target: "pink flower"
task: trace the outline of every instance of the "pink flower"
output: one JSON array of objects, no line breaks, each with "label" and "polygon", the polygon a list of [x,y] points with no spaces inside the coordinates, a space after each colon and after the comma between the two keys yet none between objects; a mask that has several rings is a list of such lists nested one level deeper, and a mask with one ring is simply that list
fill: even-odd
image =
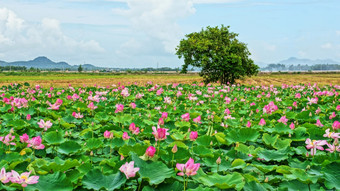
[{"label": "pink flower", "polygon": [[152,158],[154,155],[156,151],[156,150],[153,146],[149,146],[146,150],[145,155],[148,157]]},{"label": "pink flower", "polygon": [[290,130],[294,130],[295,128],[295,126],[293,122],[292,122],[289,127],[292,129]]},{"label": "pink flower", "polygon": [[300,93],[296,93],[295,96],[295,98],[301,98],[301,94]]},{"label": "pink flower", "polygon": [[336,110],[339,111],[340,111],[340,105],[337,105]]},{"label": "pink flower", "polygon": [[200,115],[192,120],[195,122],[201,124],[202,123],[201,120],[201,116]]},{"label": "pink flower", "polygon": [[130,137],[127,132],[124,132],[122,138],[124,140],[128,140]]},{"label": "pink flower", "polygon": [[224,114],[230,115],[231,113],[229,109],[227,109],[229,108],[225,109]]},{"label": "pink flower", "polygon": [[283,116],[277,121],[283,123],[286,125],[287,125],[288,118],[287,120],[286,116]]},{"label": "pink flower", "polygon": [[188,113],[186,113],[181,116],[182,120],[187,121],[191,120],[190,119],[190,114]]},{"label": "pink flower", "polygon": [[96,106],[95,106],[93,102],[90,102],[87,107],[91,109],[92,110],[94,110],[98,107]]},{"label": "pink flower", "polygon": [[278,108],[274,103],[272,100],[268,105],[265,105],[263,109],[263,113],[271,114],[272,113],[277,110],[278,110]]},{"label": "pink flower", "polygon": [[47,130],[48,129],[53,125],[51,122],[52,121],[46,121],[46,122],[42,119],[41,118],[40,122],[37,123],[41,129],[42,127],[46,132]]},{"label": "pink flower", "polygon": [[134,161],[129,162],[131,163],[126,162],[125,164],[121,166],[119,170],[123,173],[124,173],[127,179],[132,178],[130,177],[135,177],[137,171],[138,173],[139,169],[138,167],[136,168],[134,168]]},{"label": "pink flower", "polygon": [[332,126],[333,130],[335,130],[340,129],[340,122],[338,121],[334,121],[333,125]]},{"label": "pink flower", "polygon": [[165,140],[167,135],[169,135],[168,131],[167,133],[168,129],[163,128],[159,128],[159,125],[157,128],[153,126],[152,129],[153,129],[153,133],[152,133],[155,137],[155,139],[156,141],[161,140]]},{"label": "pink flower", "polygon": [[172,152],[175,153],[178,151],[177,144],[175,144],[172,149]]},{"label": "pink flower", "polygon": [[340,138],[340,133],[338,133],[330,132],[330,131],[329,127],[325,132],[326,133],[322,136],[325,137],[331,138],[335,139]]},{"label": "pink flower", "polygon": [[9,182],[12,175],[12,173],[11,172],[7,172],[7,174],[5,169],[4,166],[1,170],[0,177],[1,182],[4,183],[4,184]]},{"label": "pink flower", "polygon": [[264,119],[262,117],[259,123],[259,125],[263,126],[267,124],[266,123]]},{"label": "pink flower", "polygon": [[246,127],[250,128],[251,126],[251,122],[249,121],[248,120]]},{"label": "pink flower", "polygon": [[158,125],[164,125],[164,119],[163,118],[159,118]]},{"label": "pink flower", "polygon": [[133,134],[138,135],[140,131],[139,132],[139,127],[136,127],[134,123],[131,123],[129,127],[129,129]]},{"label": "pink flower", "polygon": [[29,139],[29,137],[26,133],[21,136],[20,137],[20,141],[23,143],[28,143]]},{"label": "pink flower", "polygon": [[336,115],[334,111],[329,117],[330,120],[336,117]]},{"label": "pink flower", "polygon": [[4,144],[8,146],[11,145],[16,145],[16,143],[10,141],[13,141],[15,138],[15,136],[14,136],[10,133],[8,134],[4,137],[0,137],[0,141],[4,143]]},{"label": "pink flower", "polygon": [[134,109],[136,108],[136,104],[132,102],[131,104],[130,102],[130,106],[133,110]]},{"label": "pink flower", "polygon": [[305,142],[307,144],[306,147],[307,149],[311,149],[311,155],[315,155],[316,153],[316,149],[320,150],[324,150],[324,148],[322,146],[327,144],[327,141],[323,140],[317,140],[319,141],[309,139],[308,137]]},{"label": "pink flower", "polygon": [[113,137],[113,133],[107,130],[104,132],[104,137],[110,139],[114,138]]},{"label": "pink flower", "polygon": [[191,131],[190,136],[189,137],[191,141],[195,141],[197,139],[198,135],[197,131]]},{"label": "pink flower", "polygon": [[124,105],[122,104],[117,104],[116,107],[115,113],[122,112],[123,112],[124,108]]},{"label": "pink flower", "polygon": [[316,98],[308,98],[310,97],[307,98],[309,102],[306,104],[312,105],[313,104],[317,104],[318,100],[317,96]]},{"label": "pink flower", "polygon": [[31,147],[38,150],[44,149],[46,147],[42,144],[42,140],[40,136],[36,136],[38,137],[33,137],[32,139],[28,141],[28,143],[27,147]]},{"label": "pink flower", "polygon": [[321,120],[317,119],[316,126],[321,127],[325,126],[319,121]]},{"label": "pink flower", "polygon": [[30,177],[31,170],[30,172],[25,172],[19,175],[16,171],[12,170],[12,173],[11,182],[21,184],[22,187],[26,187],[28,183],[29,184],[34,184],[38,183],[39,176],[32,176]]},{"label": "pink flower", "polygon": [[72,116],[76,118],[76,119],[83,118],[83,115],[80,113],[73,112],[72,115]]},{"label": "pink flower", "polygon": [[339,153],[340,149],[340,146],[335,146],[334,144],[332,145],[328,143],[327,144],[328,148],[324,150],[331,152],[330,153],[336,152],[334,151],[338,151]]},{"label": "pink flower", "polygon": [[167,112],[163,112],[161,118],[166,119],[167,119],[168,115],[168,113]]},{"label": "pink flower", "polygon": [[197,163],[195,164],[193,159],[192,158],[188,158],[190,159],[184,164],[177,163],[176,166],[177,169],[181,171],[182,172],[177,173],[177,175],[182,176],[186,175],[188,176],[192,176],[197,174],[197,170],[199,169],[200,165],[200,163]]},{"label": "pink flower", "polygon": [[31,119],[31,115],[29,114],[27,114],[26,119],[29,121]]}]

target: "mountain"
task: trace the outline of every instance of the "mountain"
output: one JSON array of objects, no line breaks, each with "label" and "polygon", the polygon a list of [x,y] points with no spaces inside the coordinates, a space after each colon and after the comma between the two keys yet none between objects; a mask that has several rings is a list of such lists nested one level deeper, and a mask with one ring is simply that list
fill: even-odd
[{"label": "mountain", "polygon": [[[24,66],[28,69],[32,67],[34,68],[45,69],[68,69],[75,70],[80,66],[78,65],[71,65],[65,62],[54,62],[47,58],[48,57],[40,56],[42,57],[38,57],[33,60],[25,61],[20,61],[10,62],[0,61],[0,66]],[[82,65],[83,69],[88,70],[94,70],[101,69],[101,67],[99,67],[89,64],[84,64],[86,65]]]},{"label": "mountain", "polygon": [[319,59],[315,60],[305,59],[301,59],[293,57],[283,60],[277,63],[283,64],[287,66],[292,65],[307,65],[309,66],[314,65],[327,64],[331,65],[332,64],[340,64],[340,62],[337,62],[333,60],[329,59]]}]

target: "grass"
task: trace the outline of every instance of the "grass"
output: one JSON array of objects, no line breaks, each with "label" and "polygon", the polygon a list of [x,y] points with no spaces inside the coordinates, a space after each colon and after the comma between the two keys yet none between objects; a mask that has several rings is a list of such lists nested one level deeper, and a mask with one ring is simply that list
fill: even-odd
[{"label": "grass", "polygon": [[[21,83],[28,82],[33,85],[37,84],[47,86],[65,87],[70,84],[73,86],[93,85],[95,84],[105,86],[116,84],[119,82],[123,84],[135,83],[144,84],[149,81],[160,84],[173,83],[186,83],[201,82],[202,78],[197,74],[125,74],[91,73],[84,73],[80,74],[76,73],[59,73],[35,73],[30,75],[29,73],[15,73],[10,74],[0,73],[0,85],[7,85],[11,83]],[[336,84],[340,85],[340,73],[313,73],[297,74],[263,73],[256,76],[236,81],[239,83],[257,85],[268,85],[273,84],[277,86],[284,84],[291,84],[310,83],[312,84],[317,83],[321,85]]]}]

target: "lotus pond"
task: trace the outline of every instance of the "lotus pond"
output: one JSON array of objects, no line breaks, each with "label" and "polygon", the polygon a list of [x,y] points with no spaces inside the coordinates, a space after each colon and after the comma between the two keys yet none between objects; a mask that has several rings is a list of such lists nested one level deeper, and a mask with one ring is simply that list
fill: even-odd
[{"label": "lotus pond", "polygon": [[0,185],[1,190],[44,190],[48,191],[89,190],[141,190],[145,191],[160,190],[201,190],[205,191],[216,190],[295,190],[340,190],[340,147],[338,142],[340,125],[340,86],[336,85],[321,86],[308,84],[273,86],[253,86],[233,85],[217,86],[198,84],[179,84],[157,85],[150,82],[142,86],[133,85],[125,86],[119,84],[110,86],[78,87],[57,88],[14,84],[1,87],[0,92]]}]

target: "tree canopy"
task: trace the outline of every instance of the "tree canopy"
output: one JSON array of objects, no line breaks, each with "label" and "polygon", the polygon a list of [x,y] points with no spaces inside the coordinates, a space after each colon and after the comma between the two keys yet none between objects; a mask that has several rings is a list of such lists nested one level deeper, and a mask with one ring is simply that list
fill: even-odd
[{"label": "tree canopy", "polygon": [[182,67],[182,72],[186,73],[189,65],[196,67],[201,68],[200,75],[204,78],[204,82],[207,83],[220,81],[221,84],[231,83],[235,83],[235,80],[245,76],[257,75],[259,67],[248,57],[251,55],[245,43],[241,42],[236,38],[238,34],[229,31],[229,26],[226,27],[222,25],[221,27],[211,27],[209,26],[205,29],[203,29],[199,32],[194,32],[186,35],[186,38],[182,39],[176,49],[176,54],[180,58],[184,57],[184,64]]}]

